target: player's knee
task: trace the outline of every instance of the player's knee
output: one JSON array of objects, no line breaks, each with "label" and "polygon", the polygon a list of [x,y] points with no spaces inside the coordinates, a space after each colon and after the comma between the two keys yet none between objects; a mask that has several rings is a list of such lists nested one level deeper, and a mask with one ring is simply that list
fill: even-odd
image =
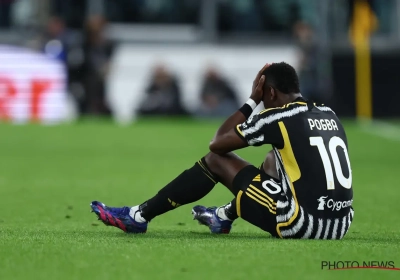
[{"label": "player's knee", "polygon": [[218,164],[218,159],[219,155],[212,152],[209,152],[205,157],[205,159],[207,166],[210,170],[211,172]]},{"label": "player's knee", "polygon": [[210,170],[211,171],[217,173],[220,168],[221,164],[224,159],[224,157],[227,155],[222,156],[214,153],[213,152],[209,152],[205,157],[205,159],[207,166]]}]

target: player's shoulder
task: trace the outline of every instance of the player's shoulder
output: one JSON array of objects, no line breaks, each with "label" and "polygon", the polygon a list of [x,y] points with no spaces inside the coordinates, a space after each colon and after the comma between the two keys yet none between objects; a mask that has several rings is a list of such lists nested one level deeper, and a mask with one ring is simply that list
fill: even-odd
[{"label": "player's shoulder", "polygon": [[307,103],[302,101],[297,101],[299,102],[293,102],[283,105],[285,106],[272,108],[265,109],[259,112],[259,115],[265,115],[277,113],[287,111],[296,107],[307,106]]},{"label": "player's shoulder", "polygon": [[301,120],[309,118],[311,116],[315,116],[316,112],[319,117],[328,117],[332,116],[333,118],[337,119],[336,115],[332,109],[327,106],[303,100],[289,103],[281,107],[271,108],[260,111],[256,119],[257,120],[261,120],[267,124],[271,124],[276,122],[285,121],[295,121],[301,119]]},{"label": "player's shoulder", "polygon": [[320,111],[324,112],[328,112],[332,113],[336,115],[336,113],[329,107],[323,104],[321,104],[313,103],[314,106]]},{"label": "player's shoulder", "polygon": [[309,110],[307,102],[303,101],[296,101],[283,105],[285,106],[279,107],[266,109],[259,112],[259,118],[262,119],[268,120],[268,124],[269,123],[295,117],[302,113],[306,112]]},{"label": "player's shoulder", "polygon": [[290,117],[291,116],[297,115],[304,112],[310,111],[310,106],[314,107],[320,111],[325,112],[330,112],[334,114],[336,113],[329,107],[323,104],[312,103],[304,101],[296,101],[283,105],[285,106],[272,108],[265,109],[259,112],[259,115],[265,117],[270,115],[281,114],[281,115]]}]

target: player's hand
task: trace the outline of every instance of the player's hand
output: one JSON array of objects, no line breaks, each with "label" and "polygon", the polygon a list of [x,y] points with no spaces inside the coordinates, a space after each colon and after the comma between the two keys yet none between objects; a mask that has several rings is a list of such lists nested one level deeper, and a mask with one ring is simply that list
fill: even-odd
[{"label": "player's hand", "polygon": [[250,97],[252,99],[258,104],[262,101],[263,97],[263,88],[265,80],[265,76],[263,75],[262,74],[264,70],[268,67],[269,67],[269,64],[266,64],[258,73],[254,81],[253,82],[252,93]]}]

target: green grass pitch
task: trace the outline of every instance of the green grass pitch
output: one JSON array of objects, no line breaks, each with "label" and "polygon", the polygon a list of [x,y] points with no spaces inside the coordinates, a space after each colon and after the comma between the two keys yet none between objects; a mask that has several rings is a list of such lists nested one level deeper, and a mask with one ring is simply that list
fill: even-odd
[{"label": "green grass pitch", "polygon": [[[220,122],[213,122],[145,120],[128,127],[118,127],[109,122],[87,121],[72,125],[49,127],[0,125],[0,279],[113,279],[191,279],[195,280],[224,279],[400,279],[400,271],[372,270],[351,270],[335,271],[321,270],[321,261],[394,261],[396,267],[400,267],[400,142],[370,135],[353,122],[346,122],[353,176],[355,219],[345,239],[340,241],[278,240],[241,220],[235,221],[232,233],[226,236],[211,235],[207,228],[194,222],[190,213],[192,205],[186,205],[157,218],[150,223],[148,233],[143,235],[128,235],[115,228],[104,227],[90,211],[89,202],[99,200],[113,206],[134,205],[142,202],[151,196],[183,170],[191,166],[208,151],[208,144]],[[223,204],[231,200],[231,195],[223,186],[217,185],[213,191],[198,203],[210,206]],[[238,152],[242,157],[258,165],[270,147],[250,148]]]}]

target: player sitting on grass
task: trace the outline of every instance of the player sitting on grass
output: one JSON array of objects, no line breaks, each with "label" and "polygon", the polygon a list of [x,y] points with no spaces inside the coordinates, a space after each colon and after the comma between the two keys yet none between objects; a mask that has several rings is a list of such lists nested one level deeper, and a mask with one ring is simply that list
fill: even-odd
[{"label": "player sitting on grass", "polygon": [[[156,196],[137,206],[117,208],[109,207],[98,201],[91,202],[92,209],[105,224],[114,226],[130,233],[145,233],[148,224],[153,218],[183,205],[197,201],[207,195],[219,181],[226,186],[236,197],[225,206],[207,208],[203,206],[195,206],[192,210],[195,219],[207,226],[214,233],[229,233],[233,221],[240,217],[276,237],[285,238],[330,239],[341,239],[349,229],[354,214],[353,207],[352,177],[347,147],[347,140],[342,124],[330,108],[306,101],[300,94],[298,77],[293,67],[283,62],[264,66],[255,78],[250,99],[221,125],[209,147],[211,151],[191,168],[186,170],[158,192]],[[259,146],[271,143],[272,149],[259,169],[235,155],[232,151],[251,146]],[[266,109],[250,118],[254,109],[262,101]]]}]

